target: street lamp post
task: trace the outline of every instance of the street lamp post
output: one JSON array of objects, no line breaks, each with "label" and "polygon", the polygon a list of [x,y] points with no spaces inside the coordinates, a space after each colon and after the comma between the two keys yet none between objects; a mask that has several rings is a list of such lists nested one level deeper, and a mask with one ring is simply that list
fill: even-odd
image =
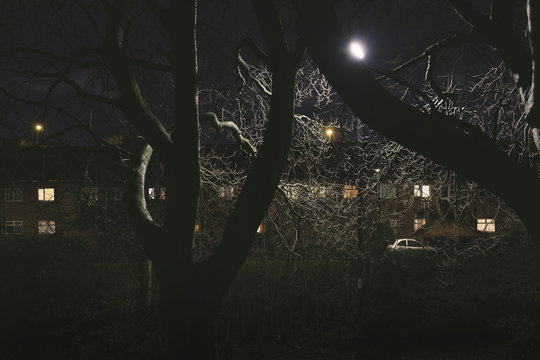
[{"label": "street lamp post", "polygon": [[36,145],[39,144],[39,134],[44,130],[43,125],[38,123],[39,124],[35,124],[34,128],[35,132],[35,141]]}]

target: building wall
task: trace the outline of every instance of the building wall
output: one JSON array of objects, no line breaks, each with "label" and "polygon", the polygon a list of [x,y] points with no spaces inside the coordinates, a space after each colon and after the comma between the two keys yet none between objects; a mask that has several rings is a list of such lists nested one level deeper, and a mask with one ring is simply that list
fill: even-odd
[{"label": "building wall", "polygon": [[[48,232],[61,233],[67,231],[76,219],[79,209],[77,194],[79,186],[76,182],[54,181],[22,181],[14,184],[14,186],[3,184],[1,189],[0,200],[0,204],[1,236],[15,236],[30,237],[38,235],[45,235],[40,233],[38,225],[40,221],[48,221],[48,230],[44,230],[42,222],[42,230]],[[7,226],[10,221],[23,221],[23,233],[15,235],[7,234],[8,230]],[[39,200],[39,189],[50,189],[54,189],[54,200]],[[14,188],[20,189],[22,193],[21,199],[13,200],[6,196],[6,189],[10,190]],[[45,192],[41,190],[41,195],[49,196],[50,191]]]}]

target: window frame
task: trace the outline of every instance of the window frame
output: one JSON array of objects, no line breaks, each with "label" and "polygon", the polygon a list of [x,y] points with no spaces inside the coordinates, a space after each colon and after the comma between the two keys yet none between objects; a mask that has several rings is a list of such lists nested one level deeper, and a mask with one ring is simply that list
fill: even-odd
[{"label": "window frame", "polygon": [[347,184],[343,186],[344,192],[343,197],[346,199],[354,199],[358,197],[358,193],[359,193],[358,189],[355,185],[351,185]]},{"label": "window frame", "polygon": [[[54,202],[55,200],[55,192],[56,192],[54,187],[50,188],[44,187],[43,188],[39,188],[37,189],[38,193],[38,201],[43,202]],[[46,199],[47,191],[48,190],[52,190],[52,195],[50,198]]]},{"label": "window frame", "polygon": [[428,220],[424,217],[415,217],[414,220],[414,231],[416,231],[420,229],[426,225],[427,221]]},{"label": "window frame", "polygon": [[[495,219],[493,218],[477,218],[477,230],[483,232],[488,233],[492,233],[496,232],[496,228]],[[482,229],[479,228],[482,226]]]},{"label": "window frame", "polygon": [[314,198],[319,199],[326,198],[327,192],[327,187],[323,185],[319,186],[318,185],[314,186],[309,186],[310,196]]},{"label": "window frame", "polygon": [[41,235],[51,235],[56,233],[56,224],[55,220],[38,220],[38,234]]},{"label": "window frame", "polygon": [[282,188],[286,195],[288,199],[293,200],[298,200],[298,198],[300,191],[299,186],[296,184],[284,184]]},{"label": "window frame", "polygon": [[[23,220],[6,220],[4,224],[5,225],[4,230],[5,235],[20,235],[24,234],[24,224]],[[12,232],[8,232],[8,228],[12,228],[15,230]],[[15,231],[20,227],[20,232]],[[7,223],[13,223],[11,224],[7,225],[9,224]]]},{"label": "window frame", "polygon": [[[413,193],[414,197],[417,198],[423,198],[425,199],[430,198],[431,194],[431,185],[421,183],[423,184],[414,184]],[[425,192],[425,188],[427,188],[427,192]]]},{"label": "window frame", "polygon": [[[21,202],[22,200],[22,188],[18,187],[8,187],[4,188],[4,201],[7,202]],[[14,193],[18,193],[19,197],[18,199],[15,199]],[[18,190],[18,192],[15,191]]]}]

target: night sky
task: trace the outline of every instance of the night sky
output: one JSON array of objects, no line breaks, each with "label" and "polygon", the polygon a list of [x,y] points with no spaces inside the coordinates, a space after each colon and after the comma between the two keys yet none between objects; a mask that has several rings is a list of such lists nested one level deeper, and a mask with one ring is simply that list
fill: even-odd
[{"label": "night sky", "polygon": [[[375,2],[364,16],[354,11],[355,6],[344,6],[337,11],[342,13],[345,30],[352,38],[360,39],[364,44],[367,54],[365,62],[374,69],[389,69],[415,55],[419,54],[427,44],[464,28],[461,22],[444,1],[394,1]],[[99,40],[93,28],[77,6],[62,6],[63,1],[51,2],[54,6],[38,1],[4,1],[0,15],[2,51],[15,47],[33,47],[64,55],[85,47],[99,46]],[[199,1],[198,33],[200,88],[227,89],[231,83],[238,80],[235,74],[232,52],[235,42],[246,37],[254,38],[262,46],[257,26],[249,1]],[[2,138],[20,138],[31,139],[35,137],[33,126],[37,122],[45,124],[45,132],[39,136],[47,137],[73,125],[73,121],[50,111],[16,103],[1,95],[0,104],[2,110],[0,130]],[[109,110],[87,104],[77,98],[70,87],[60,84],[50,96],[55,105],[68,108],[84,121],[91,124],[102,136],[106,137],[133,130],[114,119],[120,114],[111,115]],[[19,56],[15,58],[2,56],[1,65],[0,87],[20,96],[29,96],[33,99],[43,99],[47,94],[49,82],[43,81],[32,86],[24,82],[25,76],[14,72],[25,68],[38,69],[43,60],[35,56]],[[134,54],[150,60],[163,61],[155,50],[159,46],[167,46],[154,19],[143,7],[139,7],[133,14],[133,24],[128,35],[128,42]],[[143,85],[143,95],[152,103],[161,104],[162,117],[167,117],[169,83],[163,78],[147,74],[139,79]],[[67,132],[54,140],[73,141],[77,143],[92,142],[81,130]],[[283,17],[290,39],[294,41],[294,13],[290,6],[285,5]],[[90,71],[76,67],[69,72],[71,78],[80,85],[86,84]],[[99,26],[103,28],[105,20],[98,3],[88,7]],[[94,85],[94,91],[100,92],[99,85]]]}]

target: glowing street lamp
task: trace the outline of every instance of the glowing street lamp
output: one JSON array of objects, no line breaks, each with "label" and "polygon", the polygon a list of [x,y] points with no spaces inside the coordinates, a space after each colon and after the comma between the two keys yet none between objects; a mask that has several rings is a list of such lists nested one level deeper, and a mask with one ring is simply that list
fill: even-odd
[{"label": "glowing street lamp", "polygon": [[325,132],[326,132],[326,135],[330,138],[333,134],[333,129],[331,128],[327,128]]},{"label": "glowing street lamp", "polygon": [[365,56],[365,54],[363,46],[357,41],[352,41],[349,46],[349,51],[352,56],[357,59],[363,59]]},{"label": "glowing street lamp", "polygon": [[35,141],[36,145],[39,144],[39,135],[43,130],[44,128],[42,124],[37,123],[37,124],[34,125],[35,135]]}]

